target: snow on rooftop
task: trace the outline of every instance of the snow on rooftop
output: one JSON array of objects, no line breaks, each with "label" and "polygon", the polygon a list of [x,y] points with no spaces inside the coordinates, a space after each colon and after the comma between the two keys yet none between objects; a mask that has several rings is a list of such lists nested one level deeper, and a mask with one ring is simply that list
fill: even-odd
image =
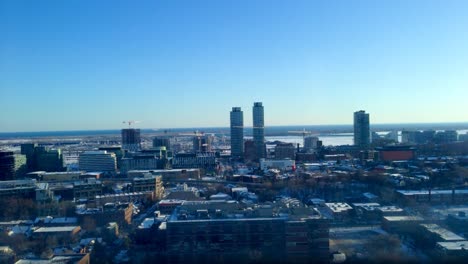
[{"label": "snow on rooftop", "polygon": [[337,213],[348,211],[353,209],[349,204],[345,203],[325,203],[325,204],[332,212]]},{"label": "snow on rooftop", "polygon": [[443,240],[448,241],[460,241],[465,240],[465,238],[458,235],[444,228],[443,228],[436,224],[421,224],[421,226],[425,227],[429,232],[434,233],[441,237]]},{"label": "snow on rooftop", "polygon": [[35,230],[34,233],[45,233],[62,232],[71,232],[77,228],[79,226],[62,226],[60,227],[41,227]]},{"label": "snow on rooftop", "polygon": [[446,250],[464,250],[468,249],[468,241],[464,240],[466,241],[447,242],[437,242],[438,246]]}]

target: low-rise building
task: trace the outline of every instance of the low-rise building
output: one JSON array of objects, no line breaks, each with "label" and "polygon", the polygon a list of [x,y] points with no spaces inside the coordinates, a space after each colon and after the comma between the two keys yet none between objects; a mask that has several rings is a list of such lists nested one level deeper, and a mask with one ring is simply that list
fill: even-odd
[{"label": "low-rise building", "polygon": [[132,192],[113,194],[107,194],[97,195],[95,199],[96,205],[97,206],[102,206],[107,203],[128,203],[143,202],[150,201],[152,197],[154,192],[152,191],[147,191],[143,192]]},{"label": "low-rise building", "polygon": [[97,227],[101,227],[106,225],[111,222],[116,222],[120,226],[130,225],[132,223],[133,211],[133,203],[108,203],[103,206],[95,207],[91,208],[83,207],[79,207],[76,212],[79,222],[85,230],[93,230]]},{"label": "low-rise building", "polygon": [[14,263],[15,257],[16,255],[13,249],[8,246],[0,246],[0,263]]},{"label": "low-rise building", "polygon": [[48,259],[21,259],[14,263],[17,264],[48,264],[52,263],[69,264],[89,264],[90,262],[90,254],[88,253],[83,254],[79,253],[77,254],[68,254],[54,255],[52,258]]},{"label": "low-rise building", "polygon": [[467,239],[458,235],[436,224],[420,224],[419,226],[418,235],[414,237],[421,242],[420,243],[426,248],[431,249],[436,246],[436,243],[441,242],[448,242],[463,241]]},{"label": "low-rise building", "polygon": [[[464,258],[468,257],[468,241],[464,240],[466,241],[445,242],[438,242],[437,245],[438,252],[439,252],[441,256],[448,257],[459,257],[461,258],[459,263],[463,263],[461,261],[467,260]],[[454,261],[454,263],[458,263],[456,262]]]},{"label": "low-rise building", "polygon": [[162,176],[158,175],[160,176],[150,174],[149,173],[144,175],[144,177],[136,177],[132,179],[132,191],[135,192],[155,191],[157,183],[157,182],[161,182]]},{"label": "low-rise building", "polygon": [[176,200],[193,201],[197,201],[202,200],[199,189],[195,187],[191,187],[184,183],[185,184],[177,184],[176,187],[171,188],[167,190],[168,194],[165,196],[165,200]]},{"label": "low-rise building", "polygon": [[381,205],[377,203],[353,203],[352,206],[354,207],[354,211],[357,216],[361,219],[367,221],[376,221],[381,220],[381,215],[378,209]]},{"label": "low-rise building", "polygon": [[397,216],[404,215],[405,213],[405,211],[401,208],[397,206],[383,206],[376,208],[376,209],[382,217],[383,216]]},{"label": "low-rise building", "polygon": [[172,214],[175,208],[176,208],[181,205],[184,201],[185,200],[171,199],[165,199],[158,202],[158,209],[161,213],[162,214]]},{"label": "low-rise building", "polygon": [[11,181],[0,181],[0,197],[4,197],[1,199],[8,198],[14,198],[14,197],[30,199],[34,199],[36,195],[36,181],[34,180],[13,180]]},{"label": "low-rise building", "polygon": [[325,205],[331,215],[335,221],[343,221],[349,219],[351,216],[351,211],[354,209],[349,204],[345,203],[325,203]]},{"label": "low-rise building", "polygon": [[34,221],[34,225],[37,226],[43,226],[48,227],[53,226],[51,227],[68,226],[76,226],[78,223],[78,219],[75,217],[54,217],[48,216],[46,217],[39,217]]},{"label": "low-rise building", "polygon": [[328,238],[328,220],[310,210],[309,214],[298,217],[285,213],[278,215],[271,214],[260,216],[255,208],[248,209],[233,201],[202,201],[198,202],[185,202],[174,210],[173,214],[169,218],[166,225],[167,239],[167,250],[170,261],[181,262],[187,261],[192,262],[216,256],[216,261],[226,261],[234,258],[240,262],[246,262],[254,253],[260,261],[302,260],[307,261],[327,261],[329,253]]},{"label": "low-rise building", "polygon": [[101,195],[102,193],[102,182],[93,178],[90,178],[83,181],[78,181],[73,183],[73,191],[74,199],[76,200],[83,199],[94,200],[97,195]]},{"label": "low-rise building", "polygon": [[53,237],[57,239],[62,240],[68,241],[72,239],[76,238],[81,230],[81,226],[50,226],[46,227],[40,227],[35,230],[31,233],[33,238],[44,239],[48,237]]},{"label": "low-rise building", "polygon": [[27,176],[30,176],[37,179],[39,181],[44,181],[48,182],[57,181],[67,181],[80,180],[80,176],[84,173],[80,171],[76,172],[51,172],[39,171],[37,172],[32,172],[27,174]]},{"label": "low-rise building", "polygon": [[381,161],[389,162],[393,161],[404,160],[410,160],[415,159],[415,149],[414,147],[406,146],[387,146],[383,147],[376,148],[376,149],[379,153],[378,155]]},{"label": "low-rise building", "polygon": [[460,211],[455,213],[447,215],[447,225],[454,230],[458,232],[467,233],[468,235],[468,217],[466,211]]},{"label": "low-rise building", "polygon": [[143,177],[147,174],[149,173],[153,175],[161,175],[163,180],[163,181],[178,180],[196,179],[200,179],[200,169],[168,169],[166,170],[132,170],[127,173],[128,178]]},{"label": "low-rise building", "polygon": [[260,166],[261,170],[265,171],[271,169],[277,169],[285,171],[295,170],[295,160],[291,159],[260,159]]},{"label": "low-rise building", "polygon": [[423,223],[426,221],[424,219],[418,216],[384,216],[382,222],[382,228],[387,231],[392,233],[405,234],[414,234],[418,228],[419,224]]},{"label": "low-rise building", "polygon": [[466,204],[468,201],[468,190],[463,189],[459,190],[453,189],[451,190],[397,190],[396,193],[400,201],[404,203],[413,202],[420,203],[443,204]]}]

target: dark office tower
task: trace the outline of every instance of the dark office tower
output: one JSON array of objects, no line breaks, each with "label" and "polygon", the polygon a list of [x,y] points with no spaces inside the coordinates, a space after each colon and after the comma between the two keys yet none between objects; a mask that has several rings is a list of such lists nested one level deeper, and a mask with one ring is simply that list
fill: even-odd
[{"label": "dark office tower", "polygon": [[38,144],[32,143],[23,143],[25,144],[21,144],[21,154],[25,155],[26,157],[27,172],[36,170],[35,147],[36,149],[37,145]]},{"label": "dark office tower", "polygon": [[14,153],[9,151],[0,151],[0,181],[9,180],[14,180],[15,172],[15,162]]},{"label": "dark office tower", "polygon": [[354,113],[354,145],[358,146],[361,148],[365,148],[369,147],[370,141],[370,131],[369,118],[369,114],[364,111],[365,110],[361,110]]},{"label": "dark office tower", "polygon": [[39,146],[35,148],[35,162],[36,166],[35,170],[54,172],[64,171],[65,167],[63,165],[63,156],[60,149],[49,149],[43,146]]},{"label": "dark office tower", "polygon": [[255,102],[253,108],[253,138],[256,151],[256,159],[264,158],[265,156],[265,148],[264,125],[264,108],[261,102]]},{"label": "dark office tower", "polygon": [[166,150],[170,150],[170,138],[166,136],[158,136],[153,139],[153,147],[166,147]]},{"label": "dark office tower", "polygon": [[230,113],[230,124],[231,146],[231,156],[235,158],[242,158],[244,151],[244,131],[243,112],[240,107],[233,107]]},{"label": "dark office tower", "polygon": [[211,137],[207,135],[202,135],[204,136],[195,136],[193,139],[193,152],[197,153],[200,152],[209,152],[211,151],[211,147],[212,137]]},{"label": "dark office tower", "polygon": [[26,157],[27,171],[42,171],[55,172],[62,171],[66,168],[63,165],[63,156],[60,149],[49,149],[43,146],[39,146],[36,144],[30,143],[21,144],[21,154],[25,155]]},{"label": "dark office tower", "polygon": [[133,152],[139,151],[141,148],[141,144],[140,129],[129,128],[127,129],[122,129],[121,133],[122,135],[122,149]]}]

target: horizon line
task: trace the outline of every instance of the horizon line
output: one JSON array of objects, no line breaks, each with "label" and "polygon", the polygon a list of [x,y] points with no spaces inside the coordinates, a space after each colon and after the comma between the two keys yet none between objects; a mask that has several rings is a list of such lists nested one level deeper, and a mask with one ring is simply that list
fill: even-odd
[{"label": "horizon line", "polygon": [[[454,124],[462,125],[468,125],[468,121],[462,121],[458,122],[416,122],[394,123],[371,123],[370,126],[371,127],[375,125],[456,125]],[[86,129],[58,130],[24,131],[11,131],[9,132],[1,131],[0,134],[15,133],[31,133],[54,132],[69,132],[92,131],[108,131],[126,129],[130,127],[128,127],[123,128],[97,129]],[[147,128],[143,128],[131,127],[130,128],[145,130],[153,130],[158,131],[162,130],[179,129],[202,129],[225,128],[230,128],[230,126],[200,126],[198,127],[177,127]],[[286,127],[291,126],[298,127],[305,126],[303,127],[312,126],[353,126],[352,122],[351,124],[319,124],[311,125],[313,124],[306,125],[302,124],[296,125],[274,125],[264,126],[265,128],[272,127]],[[244,128],[252,128],[252,126],[244,126]]]}]

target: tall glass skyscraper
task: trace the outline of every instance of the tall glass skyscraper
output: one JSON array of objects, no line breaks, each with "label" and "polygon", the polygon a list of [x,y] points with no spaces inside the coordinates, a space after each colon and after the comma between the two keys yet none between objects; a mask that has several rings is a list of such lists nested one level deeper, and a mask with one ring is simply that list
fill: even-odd
[{"label": "tall glass skyscraper", "polygon": [[358,146],[361,148],[366,148],[369,146],[370,142],[370,129],[369,114],[364,111],[365,110],[359,110],[361,111],[354,112],[354,145]]},{"label": "tall glass skyscraper", "polygon": [[240,107],[233,107],[231,112],[230,113],[230,120],[231,142],[231,156],[237,158],[239,158],[243,156],[244,150],[244,140],[243,142],[244,134],[244,130],[243,113]]},{"label": "tall glass skyscraper", "polygon": [[264,124],[264,108],[261,102],[254,102],[253,111],[253,138],[256,151],[256,159],[265,158],[265,147]]}]

